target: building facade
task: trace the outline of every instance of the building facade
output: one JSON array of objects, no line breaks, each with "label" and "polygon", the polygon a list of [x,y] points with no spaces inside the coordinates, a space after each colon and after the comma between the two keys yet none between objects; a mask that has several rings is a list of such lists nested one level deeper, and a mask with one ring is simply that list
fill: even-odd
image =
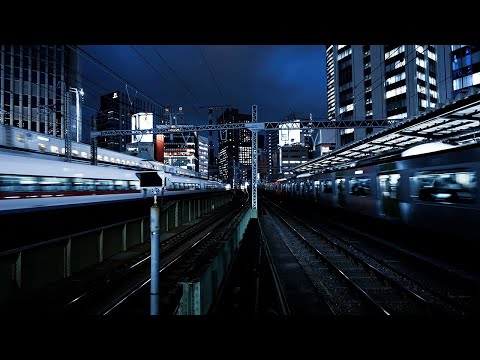
[{"label": "building facade", "polygon": [[[450,45],[451,51],[450,57],[451,63],[451,75],[453,83],[453,98],[455,99],[462,95],[462,94],[467,95],[472,91],[477,91],[480,87],[480,47],[473,45]],[[450,75],[448,72],[445,77]]]},{"label": "building facade", "polygon": [[80,65],[79,56],[75,46],[59,45],[35,45],[31,46],[19,45],[0,45],[0,125],[13,126],[60,138],[64,138],[66,131],[65,127],[66,119],[69,126],[72,141],[85,141],[81,104],[83,94],[82,89]]},{"label": "building facade", "polygon": [[266,174],[267,181],[271,181],[277,179],[279,175],[279,131],[268,131],[266,134],[266,146],[267,168],[267,176]]},{"label": "building facade", "polygon": [[208,144],[209,140],[207,136],[197,134],[196,149],[196,154],[198,166],[199,167],[195,170],[205,177],[209,176],[208,169],[209,171],[209,153]]},{"label": "building facade", "polygon": [[[220,179],[232,185],[232,188],[238,188],[246,181],[251,182],[252,152],[252,143],[251,131],[246,129],[231,129],[220,131],[218,156],[219,170],[219,175]],[[228,108],[217,119],[217,124],[244,123],[248,123],[252,121],[252,114],[241,114],[238,109]]]},{"label": "building facade", "polygon": [[164,135],[164,163],[168,165],[180,167],[194,171],[198,171],[197,148],[196,142],[197,144],[196,134],[192,133],[172,133]]},{"label": "building facade", "polygon": [[[383,119],[399,120],[415,116],[446,103],[451,95],[451,84],[448,80],[449,58],[450,47],[445,45],[328,45],[326,53],[327,65],[327,111],[329,120],[350,120]],[[366,128],[344,129],[337,131],[336,144],[340,146],[365,137],[378,129]]]},{"label": "building facade", "polygon": [[[168,120],[168,114],[165,113],[165,108],[160,105],[141,97],[131,97],[129,93],[125,91],[114,91],[100,97],[100,110],[97,114],[96,119],[96,127],[98,131],[111,130],[125,130],[151,128],[161,124],[165,124]],[[97,138],[97,146],[105,148],[113,151],[124,152],[128,151],[137,153],[147,148],[153,148],[153,135],[145,136],[145,139],[138,139],[133,137],[119,136],[106,136]],[[151,118],[148,116],[142,117],[136,114],[144,114],[152,114]],[[140,121],[144,117],[146,121]]]}]

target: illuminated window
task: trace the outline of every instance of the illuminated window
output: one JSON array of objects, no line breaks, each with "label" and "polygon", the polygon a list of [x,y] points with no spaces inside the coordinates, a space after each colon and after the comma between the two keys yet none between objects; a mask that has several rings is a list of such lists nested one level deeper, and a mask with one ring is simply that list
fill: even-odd
[{"label": "illuminated window", "polygon": [[395,56],[399,54],[404,52],[405,50],[404,45],[402,45],[386,53],[385,54],[385,60]]}]

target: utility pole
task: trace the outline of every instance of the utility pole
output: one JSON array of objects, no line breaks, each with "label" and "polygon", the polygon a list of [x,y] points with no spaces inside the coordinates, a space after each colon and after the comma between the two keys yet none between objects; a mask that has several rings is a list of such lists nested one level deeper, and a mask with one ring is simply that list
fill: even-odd
[{"label": "utility pole", "polygon": [[[257,183],[258,161],[258,130],[252,128],[251,133],[252,131],[252,180],[251,186],[252,206],[252,218],[257,218]],[[257,105],[252,105],[252,123],[257,123]]]},{"label": "utility pole", "polygon": [[[159,296],[160,286],[159,282],[160,262],[160,212],[161,206],[159,207],[157,203],[157,198],[158,192],[155,188],[154,197],[154,202],[150,210],[151,247],[151,278],[150,301],[150,315],[159,315]],[[163,190],[161,201],[163,202]]]}]

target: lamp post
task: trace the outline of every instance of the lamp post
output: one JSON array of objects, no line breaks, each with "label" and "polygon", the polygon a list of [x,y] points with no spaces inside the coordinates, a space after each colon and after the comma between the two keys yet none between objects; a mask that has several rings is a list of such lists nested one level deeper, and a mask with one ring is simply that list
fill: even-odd
[{"label": "lamp post", "polygon": [[71,131],[70,122],[68,116],[68,102],[67,93],[65,89],[66,85],[65,80],[61,80],[57,82],[57,87],[62,89],[64,97],[64,102],[61,109],[61,115],[64,119],[63,123],[64,125],[64,134],[63,134],[65,141],[65,161],[70,163],[72,151],[71,146]]},{"label": "lamp post", "polygon": [[76,140],[77,142],[81,142],[80,136],[82,128],[81,123],[81,114],[80,101],[80,97],[81,95],[83,99],[84,93],[83,88],[78,88],[70,87],[70,91],[75,93],[76,95]]}]

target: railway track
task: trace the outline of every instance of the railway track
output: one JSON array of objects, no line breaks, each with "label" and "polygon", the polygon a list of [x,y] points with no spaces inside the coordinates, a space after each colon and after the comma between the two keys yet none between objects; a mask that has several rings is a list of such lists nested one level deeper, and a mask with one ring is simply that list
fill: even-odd
[{"label": "railway track", "polygon": [[308,214],[301,214],[302,221],[307,222],[317,231],[321,232],[325,236],[335,240],[340,245],[349,249],[360,257],[367,258],[384,272],[405,282],[408,287],[419,293],[430,302],[435,303],[454,314],[465,315],[480,315],[480,276],[455,264],[425,254],[417,250],[403,246],[342,223],[332,220],[327,217],[316,217],[314,222]]},{"label": "railway track", "polygon": [[[208,250],[211,245],[228,229],[234,218],[238,216],[238,203],[222,208],[215,215],[161,243],[160,258],[160,313],[173,315],[181,295],[180,281],[182,276],[188,272]],[[122,314],[139,315],[148,315],[150,300],[150,253],[145,253],[123,268],[116,271],[104,279],[93,288],[89,289],[79,296],[69,301],[64,308],[64,313],[71,314],[116,315]]]},{"label": "railway track", "polygon": [[275,219],[275,225],[279,234],[283,234],[282,238],[300,263],[316,288],[326,300],[333,315],[430,315],[449,312],[437,304],[428,301],[418,292],[405,285],[399,278],[392,277],[363,256],[359,256],[342,245],[331,236],[326,236],[278,208],[274,209],[263,200],[262,204],[266,207],[268,215]]}]

